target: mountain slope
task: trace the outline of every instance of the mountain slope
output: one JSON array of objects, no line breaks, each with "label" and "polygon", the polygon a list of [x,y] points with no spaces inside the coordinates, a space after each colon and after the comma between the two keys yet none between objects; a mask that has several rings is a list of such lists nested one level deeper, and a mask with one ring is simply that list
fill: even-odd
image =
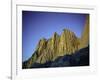
[{"label": "mountain slope", "polygon": [[89,45],[89,16],[86,16],[85,26],[81,37],[80,42],[79,49],[83,48]]},{"label": "mountain slope", "polygon": [[46,62],[55,60],[58,56],[62,56],[68,54],[69,54],[69,55],[73,53],[77,50],[78,50],[78,45],[77,36],[76,38],[75,34],[68,30],[64,29],[60,37],[56,32],[55,32],[53,36],[51,36],[53,37],[48,40],[43,40],[39,42],[39,46],[37,50],[38,51],[38,55],[40,55],[38,59],[37,58],[36,62],[41,63],[42,63],[42,64]]},{"label": "mountain slope", "polygon": [[57,57],[67,55],[65,54],[70,55],[74,53],[74,52],[78,50],[78,46],[79,44],[78,39],[73,32],[69,31],[71,30],[64,29],[61,35],[59,35],[55,32],[53,36],[49,39],[47,40],[44,38],[42,38],[39,42],[35,52],[33,54],[31,58],[27,61],[26,62],[26,66],[29,67],[34,63],[39,63],[43,64],[49,61],[54,61]]},{"label": "mountain slope", "polygon": [[88,66],[89,66],[89,45],[88,47],[81,49],[80,50],[75,52],[75,53],[71,55],[67,55],[61,56],[54,60],[55,61],[50,61],[43,64],[37,63],[31,64],[33,65],[29,68],[42,68],[55,67],[63,67],[76,66],[85,66],[83,65]]},{"label": "mountain slope", "polygon": [[[83,63],[85,60],[84,58],[86,57],[87,58],[86,62],[87,61],[88,64],[90,62],[88,61],[89,59],[88,54],[89,56],[89,17],[88,15],[86,20],[85,25],[81,38],[76,37],[76,35],[74,33],[67,29],[63,29],[63,33],[62,31],[61,35],[59,35],[55,32],[51,38],[49,39],[42,38],[39,42],[34,53],[33,54],[28,60],[23,62],[23,64],[22,68],[30,68],[36,66],[34,67],[38,66],[36,67],[41,67],[46,65],[53,66],[53,67],[56,66],[55,64],[57,64],[58,67],[59,64],[57,63],[61,62],[61,59],[72,59],[70,60],[66,60],[65,64],[66,62],[69,66],[72,66],[72,63],[69,62],[74,59],[77,60],[76,58],[80,59],[78,58],[80,57],[75,57],[75,55],[82,55],[86,54],[87,56],[82,56],[83,60],[78,60],[80,61],[84,61],[79,64],[78,65],[78,66],[83,65],[87,65]],[[73,64],[74,65],[76,62],[77,62],[76,60]],[[64,61],[61,63],[64,64]],[[83,48],[87,48],[88,49],[85,49]],[[68,66],[66,64],[64,65]],[[80,50],[81,48],[81,52]],[[87,47],[88,45],[88,48]],[[39,66],[40,65],[42,66]]]}]

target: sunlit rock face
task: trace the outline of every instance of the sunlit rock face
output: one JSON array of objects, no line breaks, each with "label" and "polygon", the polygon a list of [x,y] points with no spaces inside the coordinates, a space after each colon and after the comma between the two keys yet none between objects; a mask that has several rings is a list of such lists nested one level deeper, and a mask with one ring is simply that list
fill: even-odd
[{"label": "sunlit rock face", "polygon": [[41,63],[41,64],[45,63],[49,61],[54,61],[57,57],[61,56],[74,54],[74,52],[78,50],[79,42],[78,38],[76,37],[74,33],[69,30],[65,29],[64,29],[61,35],[59,35],[55,32],[51,38],[47,40],[44,38],[41,39],[38,44],[36,50],[32,56],[28,61],[28,67],[32,66],[30,65],[36,62],[37,63]]},{"label": "sunlit rock face", "polygon": [[58,49],[59,47],[59,52],[60,56],[63,56],[65,54],[69,54],[69,55],[73,53],[78,50],[78,46],[79,44],[78,39],[73,32],[70,31],[66,29],[64,29],[62,33],[60,39],[59,45]]},{"label": "sunlit rock face", "polygon": [[87,18],[85,22],[85,26],[81,37],[80,42],[79,49],[83,48],[89,45],[89,16],[85,17]]},{"label": "sunlit rock face", "polygon": [[38,56],[39,56],[36,61],[38,63],[45,63],[46,62],[55,60],[57,57],[66,55],[66,54],[70,55],[74,53],[74,52],[78,50],[78,46],[79,44],[78,39],[73,32],[70,31],[66,29],[64,29],[61,35],[59,35],[55,32],[54,34],[49,40],[43,39],[39,41],[38,48],[37,47]]},{"label": "sunlit rock face", "polygon": [[33,52],[33,54],[27,61],[23,62],[24,69],[25,68],[29,68],[35,63],[44,64],[51,61],[51,62],[54,61],[59,57],[67,55],[69,56],[74,54],[81,49],[87,47],[89,44],[89,16],[87,16],[87,18],[84,27],[85,25],[81,38],[76,37],[76,35],[74,34],[75,33],[67,29],[63,29],[62,33],[60,34],[62,35],[59,35],[55,32],[52,36],[51,38],[47,39],[43,38],[39,40],[41,41],[39,41],[37,46],[35,52]]}]

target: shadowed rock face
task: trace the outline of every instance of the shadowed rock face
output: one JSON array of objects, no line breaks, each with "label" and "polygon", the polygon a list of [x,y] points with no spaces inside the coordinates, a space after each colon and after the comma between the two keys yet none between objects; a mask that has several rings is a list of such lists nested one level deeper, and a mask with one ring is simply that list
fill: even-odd
[{"label": "shadowed rock face", "polygon": [[[55,67],[67,67],[80,66],[89,66],[89,46],[85,47],[87,48],[83,48],[75,52],[74,54],[70,55],[66,55],[57,57],[54,61],[49,61],[45,63],[42,63],[44,64],[34,62],[29,68],[46,68]],[[24,63],[23,68],[27,68],[29,67],[26,67],[25,62],[24,61],[23,65]],[[27,62],[26,61],[26,63],[27,63]]]},{"label": "shadowed rock face", "polygon": [[87,48],[80,49],[80,50],[75,52],[75,53],[71,55],[67,55],[61,56],[57,58],[53,61],[50,61],[43,64],[37,63],[31,64],[33,65],[29,68],[43,68],[56,67],[65,67],[78,66],[89,66],[89,46],[85,47]]},{"label": "shadowed rock face", "polygon": [[[47,40],[48,39],[43,38],[40,40],[38,44],[34,53],[33,54],[27,61],[23,62],[23,68],[31,68],[33,64],[37,65],[44,64],[51,62],[55,62],[56,59],[58,59],[58,57],[62,57],[66,55],[67,55],[67,57],[72,55],[75,54],[76,54],[76,52],[83,48],[87,47],[89,44],[89,18],[87,15],[87,18],[84,30],[81,38],[80,39],[76,37],[74,33],[67,29],[63,29],[63,31],[61,35],[59,35],[55,32],[51,38]],[[42,68],[42,65],[41,66]]]}]

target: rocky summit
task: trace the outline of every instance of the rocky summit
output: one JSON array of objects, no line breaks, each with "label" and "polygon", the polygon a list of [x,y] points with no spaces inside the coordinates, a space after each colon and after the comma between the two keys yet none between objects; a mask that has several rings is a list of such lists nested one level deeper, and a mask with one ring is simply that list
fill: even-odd
[{"label": "rocky summit", "polygon": [[78,40],[74,33],[66,29],[64,29],[60,37],[56,32],[55,32],[53,36],[48,40],[44,39],[40,40],[40,42],[39,43],[36,51],[37,51],[39,57],[38,58],[36,61],[38,63],[42,63],[42,64],[46,62],[55,60],[57,57],[66,55],[67,53],[69,55],[74,53],[74,52],[78,50],[78,44],[79,46]]},{"label": "rocky summit", "polygon": [[80,38],[76,37],[76,35],[74,34],[75,33],[67,29],[63,29],[62,33],[60,34],[62,35],[58,35],[55,31],[51,38],[47,39],[43,38],[39,40],[41,41],[39,41],[35,51],[31,57],[26,61],[23,62],[23,68],[30,68],[35,64],[44,64],[50,62],[55,62],[56,59],[60,57],[73,55],[77,53],[76,52],[83,48],[87,47],[89,44],[89,17],[87,17],[87,19],[85,23],[85,27],[83,31],[82,37]]}]

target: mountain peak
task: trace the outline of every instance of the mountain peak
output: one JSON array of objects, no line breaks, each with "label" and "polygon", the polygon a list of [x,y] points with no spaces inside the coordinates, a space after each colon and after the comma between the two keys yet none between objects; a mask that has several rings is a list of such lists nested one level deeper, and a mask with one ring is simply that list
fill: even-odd
[{"label": "mountain peak", "polygon": [[55,39],[59,37],[60,36],[56,33],[58,32],[54,32],[53,37],[52,35],[52,39]]},{"label": "mountain peak", "polygon": [[72,32],[68,29],[64,28],[63,31],[64,32]]},{"label": "mountain peak", "polygon": [[86,47],[89,43],[89,19],[87,18],[84,30],[81,38],[80,39],[77,37],[76,36],[74,33],[75,32],[73,32],[68,29],[64,28],[61,35],[58,35],[57,32],[54,32],[53,36],[51,38],[47,39],[44,38],[40,39],[40,41],[39,42],[36,50],[33,54],[29,60],[27,60],[27,64],[29,65],[28,67],[32,66],[32,64],[37,63],[41,64],[45,64],[47,62],[53,61],[57,59],[59,57],[67,55],[72,55],[77,51],[81,49],[79,48],[83,48]]},{"label": "mountain peak", "polygon": [[54,60],[58,57],[61,56],[74,54],[73,53],[78,50],[78,40],[74,33],[67,29],[63,29],[63,31],[61,35],[58,35],[57,32],[54,32],[53,37],[49,38],[51,39],[46,40],[45,38],[41,39],[39,43],[40,43],[38,50],[37,48],[38,54],[42,54],[40,56],[36,61],[38,63],[43,63]]},{"label": "mountain peak", "polygon": [[38,46],[42,46],[48,41],[44,38],[40,39]]},{"label": "mountain peak", "polygon": [[68,29],[64,28],[63,31],[63,32],[70,31]]},{"label": "mountain peak", "polygon": [[54,34],[54,36],[58,35],[57,32],[54,32],[53,36]]},{"label": "mountain peak", "polygon": [[70,35],[68,34],[75,35],[74,32],[73,32],[68,29],[64,28],[62,33],[66,34]]},{"label": "mountain peak", "polygon": [[40,41],[46,41],[46,38],[41,38]]}]

